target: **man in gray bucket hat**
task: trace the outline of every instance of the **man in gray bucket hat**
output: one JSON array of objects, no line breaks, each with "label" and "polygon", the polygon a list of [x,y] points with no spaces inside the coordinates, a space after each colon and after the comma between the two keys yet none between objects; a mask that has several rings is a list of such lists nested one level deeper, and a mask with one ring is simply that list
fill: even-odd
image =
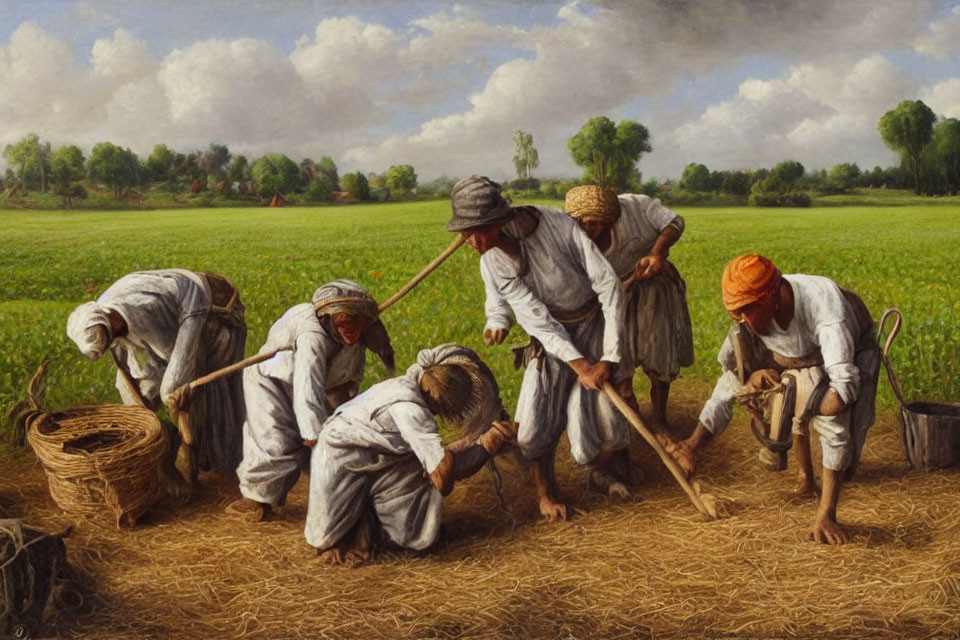
[{"label": "man in gray bucket hat", "polygon": [[503,197],[500,186],[486,177],[474,176],[457,182],[451,194],[452,216],[447,229],[461,234],[481,255],[481,274],[486,290],[484,342],[489,345],[503,342],[511,325],[516,321],[532,339],[515,362],[525,370],[515,417],[519,424],[518,445],[525,459],[530,460],[542,515],[549,520],[567,519],[567,506],[558,500],[554,469],[555,451],[561,435],[567,432],[573,458],[578,464],[589,465],[591,486],[616,497],[629,496],[629,425],[600,389],[605,381],[619,383],[633,379],[632,359],[626,357],[622,335],[623,299],[618,278],[602,254],[573,220],[558,210],[531,206],[512,207]]}]

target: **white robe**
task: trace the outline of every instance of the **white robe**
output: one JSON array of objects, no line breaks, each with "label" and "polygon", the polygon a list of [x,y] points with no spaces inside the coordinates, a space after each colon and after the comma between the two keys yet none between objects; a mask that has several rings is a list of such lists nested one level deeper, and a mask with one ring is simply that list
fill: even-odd
[{"label": "white robe", "polygon": [[[97,305],[118,312],[128,326],[127,335],[114,339],[110,348],[119,361],[125,365],[148,405],[155,410],[166,396],[181,386],[205,374],[229,365],[243,358],[246,335],[242,303],[237,302],[231,314],[225,316],[211,311],[212,293],[203,274],[180,269],[135,272],[120,278],[98,298]],[[233,375],[203,386],[190,405],[190,418],[198,428],[200,466],[229,472],[235,468],[241,453],[241,425],[244,415],[239,375]],[[118,371],[116,385],[125,404],[137,404]]]},{"label": "white robe", "polygon": [[[807,357],[819,351],[823,359],[822,367],[809,367],[797,372],[802,389],[810,390],[822,376],[827,376],[830,386],[848,406],[836,416],[815,416],[810,423],[820,436],[824,467],[840,471],[859,459],[867,431],[874,422],[875,398],[880,361],[878,347],[872,333],[872,323],[866,326],[835,283],[826,277],[797,274],[783,276],[791,286],[794,298],[794,316],[789,326],[782,330],[773,319],[769,336],[757,336],[769,350],[789,358]],[[718,356],[723,372],[700,414],[699,420],[709,432],[719,436],[732,419],[732,407],[739,384],[733,346],[728,335]],[[798,405],[804,400],[798,395]]]},{"label": "white robe", "polygon": [[[539,224],[530,235],[520,240],[528,269],[522,274],[516,261],[498,248],[491,249],[481,256],[480,265],[486,292],[487,329],[509,328],[514,318],[526,332],[542,344],[547,354],[539,372],[536,360],[530,362],[525,370],[515,417],[519,425],[518,444],[526,458],[536,458],[551,452],[566,428],[574,459],[581,464],[590,463],[602,449],[615,450],[629,445],[629,429],[626,421],[603,393],[582,388],[567,362],[584,357],[593,362],[605,360],[617,365],[611,379],[618,381],[632,376],[632,362],[625,355],[622,337],[623,303],[620,282],[610,265],[595,245],[571,218],[556,210],[539,207]],[[586,320],[562,324],[553,316],[572,313],[585,307],[595,298],[599,300],[602,310]],[[516,237],[518,233],[516,221],[504,225],[505,232]]]},{"label": "white robe", "polygon": [[[396,545],[417,550],[428,548],[436,539],[441,521],[442,496],[425,474],[434,471],[445,453],[433,415],[427,407],[415,376],[409,372],[405,375],[376,384],[352,400],[340,406],[324,426],[311,457],[310,488],[305,534],[307,542],[318,549],[330,549],[355,525],[365,511],[372,508],[384,534]],[[386,461],[392,461],[385,468],[374,471],[356,471],[362,467]]]},{"label": "white robe", "polygon": [[245,370],[243,380],[247,417],[243,427],[243,458],[237,469],[241,494],[245,497],[265,504],[282,505],[306,463],[309,454],[302,441],[316,439],[324,422],[334,408],[326,395],[327,390],[349,383],[359,386],[363,378],[365,351],[362,340],[352,345],[347,345],[331,337],[318,321],[312,304],[304,303],[292,307],[271,327],[266,342],[258,353],[267,353],[285,347],[293,347],[293,351],[281,351],[272,358]]}]

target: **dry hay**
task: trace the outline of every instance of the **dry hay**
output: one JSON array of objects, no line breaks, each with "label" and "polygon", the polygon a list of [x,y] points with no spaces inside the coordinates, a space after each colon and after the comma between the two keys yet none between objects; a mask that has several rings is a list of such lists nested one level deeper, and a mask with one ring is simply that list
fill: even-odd
[{"label": "dry hay", "polygon": [[[792,497],[793,472],[770,474],[756,464],[757,447],[742,416],[709,449],[699,474],[705,488],[727,502],[729,517],[704,523],[650,449],[635,443],[634,458],[646,474],[632,503],[618,503],[584,490],[583,474],[562,451],[559,473],[563,494],[575,507],[576,518],[560,525],[540,522],[528,479],[504,463],[505,493],[516,509],[517,526],[506,523],[486,472],[458,486],[446,503],[444,539],[428,554],[383,554],[375,564],[356,569],[322,566],[302,538],[307,483],[302,478],[277,520],[255,525],[224,514],[222,509],[238,496],[234,482],[205,473],[197,499],[181,510],[161,503],[139,527],[123,532],[83,525],[67,541],[70,560],[82,574],[88,593],[83,609],[62,615],[55,629],[61,637],[364,637],[731,637],[914,637],[960,633],[960,476],[955,472],[911,472],[904,461],[894,414],[885,414],[869,436],[858,478],[843,490],[838,517],[852,531],[852,543],[835,549],[806,540],[816,506],[813,499]],[[5,455],[7,468],[18,470],[16,483],[0,481],[0,509],[55,530],[63,522],[46,494],[41,473],[29,454]],[[709,390],[685,388],[675,384],[674,404],[688,407],[670,415],[686,429],[692,428],[697,403]]]},{"label": "dry hay", "polygon": [[116,404],[105,404],[76,408],[61,412],[40,414],[31,420],[27,432],[27,440],[42,464],[48,479],[50,495],[63,511],[75,517],[96,519],[112,514],[117,527],[132,525],[154,502],[158,493],[158,469],[160,460],[167,450],[167,442],[159,419],[153,412],[141,407]]}]

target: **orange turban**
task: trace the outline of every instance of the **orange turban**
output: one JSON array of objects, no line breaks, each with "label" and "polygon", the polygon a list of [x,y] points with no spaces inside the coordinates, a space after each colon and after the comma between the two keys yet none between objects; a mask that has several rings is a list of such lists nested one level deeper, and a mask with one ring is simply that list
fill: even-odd
[{"label": "orange turban", "polygon": [[767,257],[754,254],[743,254],[728,263],[723,273],[721,284],[723,303],[728,312],[732,312],[753,302],[772,292],[779,282],[782,274]]}]

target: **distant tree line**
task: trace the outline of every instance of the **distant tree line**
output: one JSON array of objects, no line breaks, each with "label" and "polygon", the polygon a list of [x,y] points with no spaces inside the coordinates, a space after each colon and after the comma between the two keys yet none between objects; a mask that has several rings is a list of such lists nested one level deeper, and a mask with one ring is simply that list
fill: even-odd
[{"label": "distant tree line", "polygon": [[208,149],[182,153],[174,151],[164,144],[158,144],[144,160],[131,150],[106,142],[95,144],[88,159],[77,145],[67,145],[53,149],[35,133],[29,133],[17,142],[4,147],[3,156],[9,166],[0,179],[0,192],[5,197],[22,196],[31,192],[52,193],[61,197],[64,205],[70,207],[75,200],[88,197],[88,187],[105,188],[117,200],[134,197],[143,198],[142,189],[160,190],[179,195],[218,194],[229,196],[268,199],[277,193],[300,202],[331,202],[338,198],[367,201],[374,195],[380,200],[409,198],[418,193],[417,173],[411,165],[394,165],[382,174],[356,172],[340,176],[336,164],[330,156],[323,156],[318,162],[306,157],[298,164],[282,153],[269,153],[251,161],[243,154],[233,155],[225,144],[211,143]]}]

